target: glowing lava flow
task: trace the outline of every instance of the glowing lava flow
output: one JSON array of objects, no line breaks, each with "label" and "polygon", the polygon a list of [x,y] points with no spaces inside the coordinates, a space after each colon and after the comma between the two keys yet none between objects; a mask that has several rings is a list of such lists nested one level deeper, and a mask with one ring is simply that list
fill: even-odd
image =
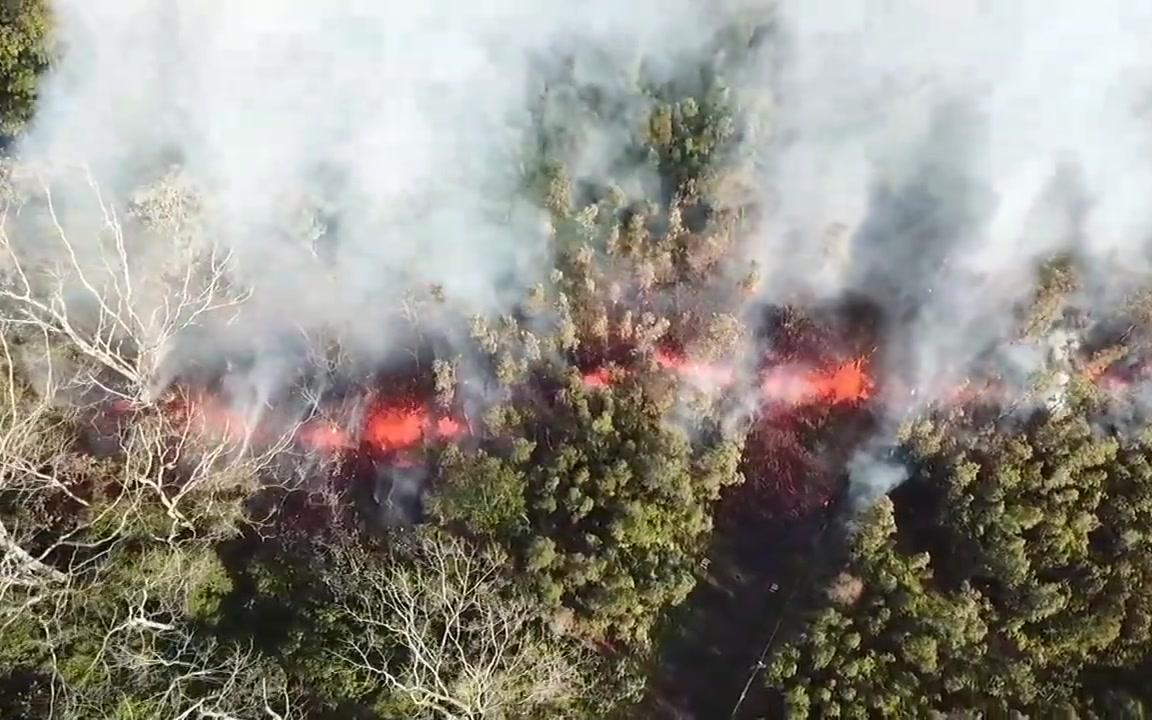
[{"label": "glowing lava flow", "polygon": [[[332,420],[316,419],[301,422],[292,433],[292,439],[309,449],[326,455],[356,448],[361,440],[377,453],[386,454],[412,449],[428,438],[455,438],[464,432],[463,424],[450,417],[434,418],[423,405],[408,402],[379,404],[370,411],[358,437]],[[267,442],[275,439],[274,422],[253,422],[212,396],[179,397],[166,404],[164,411],[171,416],[197,423],[202,430],[215,433],[233,442]]]},{"label": "glowing lava flow", "polygon": [[452,418],[446,417],[434,420],[422,407],[411,407],[385,406],[371,413],[364,426],[363,438],[368,444],[379,451],[385,453],[408,449],[418,444],[428,437],[452,438],[461,434],[464,426]]},{"label": "glowing lava flow", "polygon": [[[782,397],[792,404],[857,404],[870,398],[873,388],[873,382],[864,367],[863,359],[858,358],[844,363],[829,371],[811,370],[793,377],[778,373],[776,368],[769,369],[762,377],[761,388],[766,398],[775,399]],[[778,394],[783,389],[784,395]]]},{"label": "glowing lava flow", "polygon": [[[820,404],[857,404],[870,398],[875,385],[867,371],[864,358],[855,358],[830,370],[806,369],[793,365],[770,366],[761,372],[760,389],[764,401],[769,403],[795,405]],[[658,365],[698,385],[725,386],[734,382],[735,373],[732,367],[691,361],[661,349],[654,357]]]},{"label": "glowing lava flow", "polygon": [[606,367],[600,367],[583,374],[583,382],[586,387],[591,388],[605,388],[612,384],[613,377],[610,368]]},{"label": "glowing lava flow", "polygon": [[725,386],[731,384],[736,377],[732,367],[692,361],[664,350],[658,350],[655,355],[656,363],[661,367],[672,372],[698,385],[719,386]]}]

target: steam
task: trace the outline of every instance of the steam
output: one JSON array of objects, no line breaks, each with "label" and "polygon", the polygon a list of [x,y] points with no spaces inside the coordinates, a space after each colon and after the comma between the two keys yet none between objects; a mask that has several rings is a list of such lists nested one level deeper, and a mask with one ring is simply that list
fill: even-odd
[{"label": "steam", "polygon": [[857,452],[848,463],[848,472],[851,489],[851,501],[857,507],[867,507],[909,478],[909,471],[906,466],[897,460],[895,449],[877,444]]}]

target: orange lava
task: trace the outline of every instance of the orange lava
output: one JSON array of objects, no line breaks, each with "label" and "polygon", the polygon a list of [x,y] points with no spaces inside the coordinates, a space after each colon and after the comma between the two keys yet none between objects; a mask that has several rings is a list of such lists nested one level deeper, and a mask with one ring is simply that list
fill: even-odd
[{"label": "orange lava", "polygon": [[402,450],[416,446],[429,437],[449,439],[460,436],[464,431],[464,425],[451,417],[442,417],[435,420],[423,406],[385,406],[374,411],[367,420],[364,430],[364,440],[378,450],[385,453]]},{"label": "orange lava", "polygon": [[662,368],[675,373],[681,377],[700,385],[722,386],[731,384],[734,380],[735,373],[732,367],[725,365],[696,362],[662,349],[656,351],[654,358],[657,364]]},{"label": "orange lava", "polygon": [[[465,434],[466,428],[462,423],[450,417],[434,418],[424,405],[409,403],[378,406],[371,412],[362,429],[361,439],[378,452],[386,454],[414,448],[428,438],[450,439]],[[181,395],[173,396],[163,407],[163,412],[172,418],[195,424],[196,431],[212,433],[233,442],[270,442],[277,438],[275,421],[252,423],[241,414],[210,395]],[[359,441],[354,433],[331,420],[315,419],[301,422],[292,433],[293,439],[310,450],[328,454],[356,448]],[[128,411],[115,405],[112,410],[118,414]]]},{"label": "orange lava", "polygon": [[778,366],[767,369],[761,375],[761,392],[765,401],[780,404],[798,405],[817,404],[859,404],[871,396],[874,384],[865,367],[863,359],[859,358],[844,363],[830,370],[806,370],[792,366]]},{"label": "orange lava", "polygon": [[815,371],[809,373],[807,379],[816,400],[834,404],[847,403],[856,404],[870,398],[873,388],[873,381],[866,371],[862,357],[840,365],[830,373]]},{"label": "orange lava", "polygon": [[332,422],[326,421],[310,421],[302,425],[295,434],[296,439],[304,445],[312,449],[330,453],[354,447],[353,442],[347,431]]},{"label": "orange lava", "polygon": [[442,417],[436,421],[436,432],[439,437],[446,438],[452,438],[460,436],[465,431],[465,426],[455,419],[448,417]]},{"label": "orange lava", "polygon": [[[874,382],[868,372],[864,357],[844,362],[830,370],[808,369],[794,364],[773,366],[761,371],[760,386],[763,401],[770,403],[792,405],[821,404],[858,404],[870,398],[874,389]],[[665,349],[658,349],[653,357],[658,366],[694,384],[721,387],[731,385],[735,379],[735,369],[729,364],[697,362]],[[583,373],[584,386],[591,388],[608,387],[614,380],[613,372],[606,366]]]},{"label": "orange lava", "polygon": [[385,452],[402,449],[419,443],[423,437],[426,421],[424,411],[417,409],[386,408],[374,412],[368,419],[364,428],[364,439],[373,446]]}]

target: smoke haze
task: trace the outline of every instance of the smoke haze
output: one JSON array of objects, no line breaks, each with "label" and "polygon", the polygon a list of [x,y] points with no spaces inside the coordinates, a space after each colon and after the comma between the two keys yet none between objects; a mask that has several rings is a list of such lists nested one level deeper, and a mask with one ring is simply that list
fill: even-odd
[{"label": "smoke haze", "polygon": [[[348,341],[376,354],[390,351],[389,316],[404,291],[441,284],[450,303],[470,313],[504,310],[551,267],[544,217],[523,192],[534,103],[548,67],[569,54],[593,83],[599,67],[628,68],[644,56],[656,70],[707,38],[709,23],[693,2],[526,2],[506,0],[478,3],[325,2],[321,3],[209,0],[173,4],[141,0],[58,0],[55,4],[62,59],[45,84],[39,116],[23,145],[23,156],[52,173],[82,164],[110,197],[124,197],[177,163],[202,202],[209,233],[231,250],[243,280],[256,286],[250,328],[338,326]],[[611,127],[597,137],[599,146],[612,147]]]},{"label": "smoke haze", "polygon": [[[55,0],[62,59],[43,87],[41,110],[21,149],[24,159],[62,178],[65,167],[86,166],[111,198],[124,199],[177,164],[199,198],[207,234],[231,250],[241,278],[256,290],[244,324],[212,342],[249,343],[275,359],[294,329],[334,328],[345,342],[376,357],[395,351],[394,314],[398,299],[413,288],[443,285],[448,306],[464,314],[505,312],[553,267],[546,217],[526,189],[538,100],[549,72],[567,62],[581,81],[613,92],[639,72],[669,77],[700,57],[712,36],[755,2],[642,1],[343,2]],[[1147,121],[1152,78],[1147,39],[1152,36],[1152,7],[1137,0],[949,0],[784,0],[775,6],[780,19],[758,65],[745,71],[742,96],[772,98],[765,118],[743,118],[751,129],[739,153],[761,164],[756,196],[767,211],[749,246],[765,273],[761,302],[862,293],[884,308],[892,333],[887,372],[900,378],[898,408],[929,400],[955,383],[978,358],[999,354],[1013,375],[1044,366],[1044,349],[1012,349],[1016,307],[1032,293],[1037,262],[1070,251],[1088,271],[1079,302],[1091,310],[1116,305],[1148,265],[1148,238],[1152,225],[1152,135]],[[586,131],[571,162],[575,176],[594,178],[607,173],[646,118],[650,100],[637,96],[633,104]],[[291,361],[272,360],[265,382],[291,374]]]},{"label": "smoke haze", "polygon": [[1058,252],[1071,252],[1090,270],[1084,303],[1115,304],[1126,290],[1125,276],[1147,268],[1152,172],[1147,104],[1152,78],[1145,38],[1152,24],[1152,9],[1144,3],[1116,0],[1103,3],[1014,1],[839,0],[783,4],[788,47],[779,85],[778,128],[770,162],[770,187],[779,208],[762,234],[761,257],[771,279],[766,290],[775,299],[798,289],[830,296],[848,289],[861,291],[885,306],[905,346],[894,350],[893,361],[905,385],[928,399],[955,381],[977,355],[1011,339],[1015,324],[1011,310],[1033,291],[1036,263]]}]

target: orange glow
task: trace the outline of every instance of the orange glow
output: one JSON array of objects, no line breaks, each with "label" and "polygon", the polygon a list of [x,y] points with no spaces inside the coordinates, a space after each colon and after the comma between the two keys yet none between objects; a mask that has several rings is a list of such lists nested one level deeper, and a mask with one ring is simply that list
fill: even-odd
[{"label": "orange glow", "polygon": [[815,371],[808,374],[808,380],[817,399],[833,404],[848,403],[856,404],[869,398],[873,389],[873,382],[864,367],[863,359],[859,358],[840,365],[830,374]]},{"label": "orange glow", "polygon": [[[857,358],[843,363],[830,370],[805,369],[796,365],[776,365],[762,371],[760,382],[761,394],[766,402],[794,405],[815,404],[857,404],[870,398],[874,388],[874,382],[868,372],[864,358]],[[734,368],[726,364],[712,364],[694,361],[660,348],[653,356],[658,366],[694,384],[720,387],[731,385],[735,378]],[[613,374],[606,366],[583,373],[583,381],[586,387],[606,387],[613,382]]]},{"label": "orange glow", "polygon": [[427,423],[425,413],[419,408],[409,408],[385,407],[372,414],[367,420],[364,430],[364,439],[372,446],[384,452],[398,450],[418,444],[424,438],[424,429]]},{"label": "orange glow", "polygon": [[613,379],[611,370],[606,367],[601,367],[583,374],[583,384],[588,388],[603,388],[607,387],[611,384]]},{"label": "orange glow", "polygon": [[307,447],[324,452],[336,452],[343,449],[352,448],[354,444],[346,431],[341,428],[334,423],[325,421],[314,421],[303,424],[296,432],[296,439]]},{"label": "orange glow", "polygon": [[654,358],[656,362],[661,368],[670,371],[691,382],[701,385],[722,386],[731,384],[734,379],[734,370],[729,366],[692,361],[661,349],[656,351]]},{"label": "orange glow", "polygon": [[863,359],[859,358],[844,363],[831,370],[803,370],[793,366],[777,366],[765,370],[761,377],[761,391],[766,401],[795,405],[816,404],[857,404],[871,397],[874,384],[865,368]]},{"label": "orange glow", "polygon": [[436,425],[436,431],[437,435],[443,438],[452,438],[457,437],[463,433],[464,429],[463,424],[450,417],[444,417],[437,420]]},{"label": "orange glow", "polygon": [[[363,426],[362,440],[380,453],[391,453],[412,448],[423,442],[426,437],[450,439],[465,434],[466,428],[462,423],[450,417],[433,418],[423,405],[407,403],[376,407]],[[270,426],[262,422],[252,424],[242,415],[209,395],[179,395],[169,400],[163,407],[165,413],[173,418],[196,424],[196,430],[217,435],[234,442],[274,440],[275,419]],[[315,419],[301,423],[293,433],[293,439],[310,450],[328,454],[356,448],[358,441],[355,434],[332,420]]]},{"label": "orange glow", "polygon": [[465,429],[462,423],[450,417],[433,418],[422,405],[408,406],[393,405],[380,408],[371,414],[364,427],[364,440],[377,450],[385,453],[407,449],[418,445],[428,436],[448,439],[460,436]]}]

